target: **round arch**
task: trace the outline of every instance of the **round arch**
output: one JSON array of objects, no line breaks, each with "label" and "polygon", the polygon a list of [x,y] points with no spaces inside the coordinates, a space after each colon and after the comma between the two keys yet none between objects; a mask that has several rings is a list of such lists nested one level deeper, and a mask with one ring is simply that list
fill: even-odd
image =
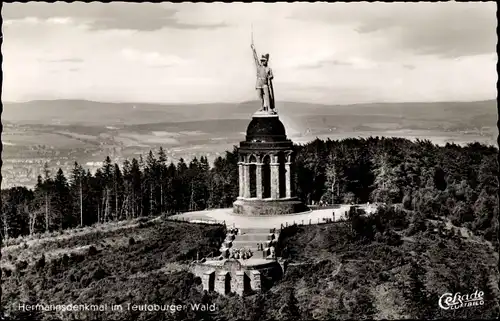
[{"label": "round arch", "polygon": [[271,155],[267,154],[265,154],[262,163],[263,163],[262,168],[262,184],[263,184],[262,188],[263,198],[270,198],[271,196],[271,171],[270,167],[271,159]]}]

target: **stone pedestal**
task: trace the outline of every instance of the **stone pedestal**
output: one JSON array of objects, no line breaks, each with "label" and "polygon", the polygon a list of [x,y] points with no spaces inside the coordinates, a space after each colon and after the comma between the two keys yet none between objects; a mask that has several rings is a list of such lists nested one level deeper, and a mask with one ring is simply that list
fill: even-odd
[{"label": "stone pedestal", "polygon": [[250,281],[252,290],[256,292],[260,292],[261,290],[261,283],[262,285],[261,278],[261,274],[259,271],[253,270],[255,271],[251,271],[251,277]]}]

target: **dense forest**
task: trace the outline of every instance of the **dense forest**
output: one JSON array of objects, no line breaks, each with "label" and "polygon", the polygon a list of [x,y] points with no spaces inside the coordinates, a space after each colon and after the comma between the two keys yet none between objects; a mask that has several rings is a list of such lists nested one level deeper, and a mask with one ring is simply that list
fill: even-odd
[{"label": "dense forest", "polygon": [[[493,219],[497,212],[497,199],[498,177],[497,152],[496,147],[473,143],[463,146],[452,144],[437,146],[428,141],[412,141],[400,138],[372,138],[365,139],[346,139],[339,141],[317,139],[307,144],[296,146],[295,173],[294,177],[298,195],[305,203],[353,203],[382,202],[388,204],[400,203],[406,209],[416,210],[428,218],[447,217],[457,226],[464,226],[491,241],[494,235]],[[93,174],[76,162],[71,173],[65,173],[60,169],[54,173],[47,165],[34,190],[18,187],[2,191],[2,235],[4,239],[82,226],[88,226],[98,222],[108,222],[164,213],[169,214],[211,208],[231,207],[238,193],[237,149],[226,153],[225,157],[218,157],[211,166],[206,157],[194,158],[188,163],[182,159],[175,164],[167,160],[164,150],[160,148],[158,152],[150,151],[147,156],[125,161],[121,166],[106,158],[102,167]]]}]

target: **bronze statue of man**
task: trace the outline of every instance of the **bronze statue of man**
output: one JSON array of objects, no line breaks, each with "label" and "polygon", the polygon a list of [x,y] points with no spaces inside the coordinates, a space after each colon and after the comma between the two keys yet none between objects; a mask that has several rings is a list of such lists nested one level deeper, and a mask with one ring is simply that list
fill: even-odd
[{"label": "bronze statue of man", "polygon": [[261,102],[261,109],[258,111],[266,111],[275,114],[274,93],[272,83],[273,76],[272,69],[268,66],[269,58],[269,54],[262,55],[259,60],[255,47],[252,42],[251,47],[253,51],[254,61],[255,61],[257,74],[256,88],[258,96]]}]

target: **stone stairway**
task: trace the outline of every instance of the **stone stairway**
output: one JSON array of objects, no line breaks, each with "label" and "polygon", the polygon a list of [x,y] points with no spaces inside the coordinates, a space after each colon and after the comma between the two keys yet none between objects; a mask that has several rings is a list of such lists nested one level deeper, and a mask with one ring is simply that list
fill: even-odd
[{"label": "stone stairway", "polygon": [[241,240],[237,239],[231,242],[231,247],[238,248],[246,248],[254,250],[258,250],[259,244],[263,244],[264,249],[265,248],[270,246],[271,241],[267,240],[255,240],[249,241]]},{"label": "stone stairway", "polygon": [[239,228],[239,234],[258,234],[265,233],[269,234],[277,232],[277,229],[271,228]]},{"label": "stone stairway", "polygon": [[274,239],[274,234],[268,233],[253,233],[251,234],[242,234],[238,235],[238,240],[241,241],[259,241],[266,240],[270,241]]},{"label": "stone stairway", "polygon": [[[270,247],[277,241],[279,234],[276,229],[262,228],[241,228],[233,233],[229,232],[226,237],[226,240],[222,243],[221,252],[224,253],[228,250],[235,249],[251,249],[254,258],[266,258],[271,254]],[[258,249],[260,244],[263,249]]]}]

